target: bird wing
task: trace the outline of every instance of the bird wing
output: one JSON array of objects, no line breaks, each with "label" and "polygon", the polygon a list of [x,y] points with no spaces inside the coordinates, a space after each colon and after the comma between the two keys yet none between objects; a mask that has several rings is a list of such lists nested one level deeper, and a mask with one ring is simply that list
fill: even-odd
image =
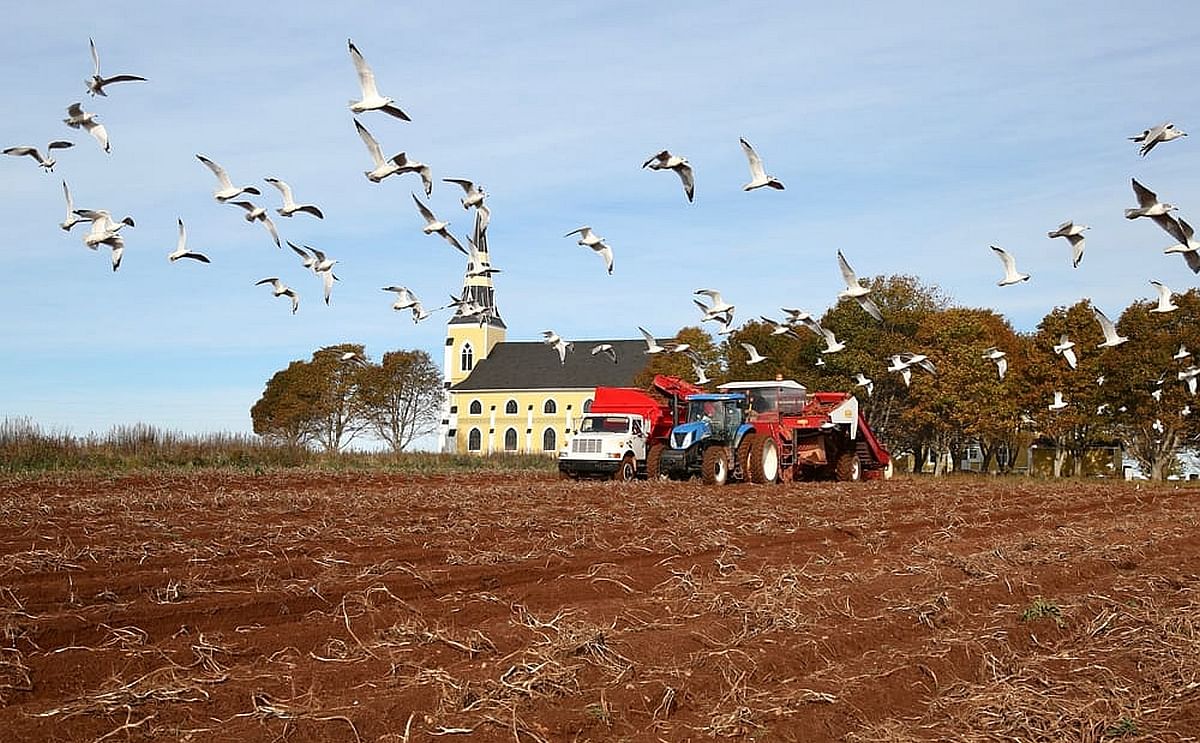
[{"label": "bird wing", "polygon": [[57,140],[50,142],[47,146],[47,150],[62,149],[69,148],[74,146],[73,142],[62,140]]},{"label": "bird wing", "polygon": [[761,159],[754,149],[743,137],[739,139],[743,150],[747,158],[752,176],[756,180],[766,178],[764,167]]},{"label": "bird wing", "polygon": [[687,197],[689,202],[693,202],[694,192],[694,175],[692,167],[688,164],[684,164],[675,169],[681,180]]},{"label": "bird wing", "polygon": [[428,225],[438,221],[436,217],[433,213],[415,194],[411,194],[414,202],[416,205],[421,215],[425,220]]},{"label": "bird wing", "polygon": [[878,322],[883,322],[883,317],[881,311],[873,300],[868,296],[861,296],[855,298],[862,308]]},{"label": "bird wing", "polygon": [[652,334],[641,326],[637,326],[639,330],[643,336],[647,344],[648,348],[653,348],[658,345],[656,340]]},{"label": "bird wing", "polygon": [[460,243],[448,230],[442,230],[440,233],[447,241],[454,248],[464,255],[470,256],[468,252]]},{"label": "bird wing", "polygon": [[694,292],[694,294],[702,294],[709,297],[713,301],[714,306],[723,304],[723,300],[719,291],[708,289],[699,289]]},{"label": "bird wing", "polygon": [[220,184],[226,188],[233,188],[232,183],[226,172],[221,166],[202,155],[198,154],[196,156],[204,165],[210,169],[217,178]]},{"label": "bird wing", "polygon": [[1085,246],[1085,236],[1081,235],[1065,235],[1072,249],[1072,259],[1073,267],[1077,268],[1083,257]]},{"label": "bird wing", "polygon": [[1131,179],[1132,187],[1140,207],[1145,208],[1152,206],[1158,201],[1156,194],[1141,184],[1135,179]]},{"label": "bird wing", "polygon": [[564,237],[568,237],[573,235],[578,234],[584,239],[590,231],[590,227],[586,225],[571,231],[565,234]]},{"label": "bird wing", "polygon": [[264,226],[270,234],[277,247],[281,248],[281,242],[275,225],[269,216],[264,215],[261,221],[263,222]]},{"label": "bird wing", "polygon": [[102,78],[101,85],[106,85],[119,82],[138,81],[147,81],[147,79],[143,77],[127,74],[121,74],[106,78]]},{"label": "bird wing", "polygon": [[1150,283],[1157,289],[1158,295],[1158,301],[1159,307],[1169,304],[1172,293],[1170,289],[1160,282],[1151,279]]},{"label": "bird wing", "polygon": [[310,204],[305,204],[303,205],[295,206],[294,211],[302,212],[306,212],[319,219],[323,219],[323,213],[316,205]]},{"label": "bird wing", "polygon": [[991,248],[999,257],[1002,262],[1006,275],[1013,275],[1017,273],[1015,263],[1015,261],[1011,255],[1003,249],[993,245]]},{"label": "bird wing", "polygon": [[90,50],[94,68],[94,75],[98,77],[100,76],[100,62],[97,49],[93,39],[89,38]]},{"label": "bird wing", "polygon": [[1181,225],[1180,220],[1169,214],[1163,214],[1150,217],[1154,223],[1184,245],[1190,247],[1191,239],[1191,234],[1185,231]]},{"label": "bird wing", "polygon": [[855,273],[846,260],[842,252],[838,249],[837,256],[840,270],[847,287],[848,288],[859,288],[859,282]]},{"label": "bird wing", "polygon": [[72,216],[74,211],[73,206],[73,200],[67,183],[64,178],[62,182],[63,190],[66,202],[68,218]]},{"label": "bird wing", "polygon": [[1189,268],[1195,273],[1200,274],[1200,254],[1195,251],[1188,251],[1183,253],[1183,256]]},{"label": "bird wing", "polygon": [[93,121],[89,121],[83,125],[90,135],[94,137],[104,150],[108,152],[110,148],[107,131],[104,125]]},{"label": "bird wing", "polygon": [[326,304],[329,304],[334,279],[332,270],[322,271],[322,276],[324,288],[324,299]]},{"label": "bird wing", "polygon": [[8,147],[1,152],[4,154],[16,156],[30,155],[34,157],[39,163],[44,162],[40,152],[35,147],[27,146]]},{"label": "bird wing", "polygon": [[178,236],[176,252],[183,253],[186,251],[186,232],[182,218],[177,218],[179,235]]},{"label": "bird wing", "polygon": [[459,185],[463,189],[464,193],[469,193],[474,188],[474,184],[470,180],[455,178],[443,178],[442,181],[452,183]]},{"label": "bird wing", "polygon": [[75,102],[68,107],[67,111],[69,116],[73,118],[78,118],[85,115],[80,102]]},{"label": "bird wing", "polygon": [[600,243],[592,248],[595,252],[599,254],[605,262],[608,274],[612,274],[614,261],[612,251],[610,247],[603,243]]},{"label": "bird wing", "polygon": [[670,155],[669,151],[664,150],[653,155],[644,162],[642,167],[645,168],[656,162],[665,164],[665,162],[669,159]]},{"label": "bird wing", "polygon": [[1117,337],[1115,326],[1100,309],[1093,307],[1095,317],[1101,328],[1102,332],[1107,340],[1111,340]]},{"label": "bird wing", "polygon": [[384,159],[380,145],[364,126],[355,118],[355,125],[360,137],[366,146],[374,162],[377,167],[383,165]]},{"label": "bird wing", "polygon": [[361,54],[352,41],[348,40],[348,48],[358,76],[360,88],[363,98],[375,98],[379,97],[373,72]]},{"label": "bird wing", "polygon": [[282,195],[285,208],[291,206],[295,206],[292,190],[287,183],[275,178],[265,178],[264,180],[278,189]]}]

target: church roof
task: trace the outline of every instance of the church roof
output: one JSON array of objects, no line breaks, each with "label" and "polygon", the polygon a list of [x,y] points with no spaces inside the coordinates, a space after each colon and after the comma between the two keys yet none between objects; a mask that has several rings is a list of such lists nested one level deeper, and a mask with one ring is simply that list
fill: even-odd
[{"label": "church roof", "polygon": [[[451,391],[525,389],[565,389],[604,386],[632,386],[635,375],[647,366],[650,357],[644,353],[647,344],[640,340],[587,340],[574,342],[574,350],[566,354],[565,363],[560,363],[559,356],[554,348],[539,341],[497,343],[486,358],[477,363],[468,377],[451,388]],[[616,353],[617,363],[604,353],[590,354],[591,348],[604,343],[611,344]]]}]

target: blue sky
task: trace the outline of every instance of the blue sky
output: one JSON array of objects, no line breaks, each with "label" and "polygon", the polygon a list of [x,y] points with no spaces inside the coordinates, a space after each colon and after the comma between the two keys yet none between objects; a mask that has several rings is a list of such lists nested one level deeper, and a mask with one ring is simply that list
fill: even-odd
[{"label": "blue sky", "polygon": [[[389,155],[402,150],[433,167],[434,177],[469,177],[488,189],[498,303],[515,341],[554,327],[564,338],[636,337],[639,324],[664,337],[700,318],[690,300],[694,288],[719,288],[743,320],[793,305],[821,313],[841,289],[835,254],[841,248],[860,275],[907,273],[939,286],[962,305],[994,308],[1026,331],[1051,309],[1088,296],[1111,315],[1152,292],[1151,278],[1183,291],[1197,284],[1180,257],[1160,254],[1172,240],[1146,220],[1126,221],[1131,175],[1200,221],[1199,134],[1161,146],[1143,160],[1126,137],[1165,120],[1200,131],[1200,92],[1189,76],[1200,62],[1199,11],[1184,3],[1151,18],[1116,3],[922,3],[805,4],[768,2],[356,4],[353,14],[328,3],[109,3],[101,17],[83,2],[7,9],[0,147],[74,139],[49,175],[28,158],[0,158],[0,255],[8,269],[0,368],[0,416],[23,416],[76,434],[139,421],[181,431],[250,430],[249,410],[272,372],[326,344],[359,341],[375,359],[396,348],[423,348],[440,361],[446,313],[415,326],[380,287],[403,283],[433,306],[461,286],[463,265],[440,238],[424,236],[409,194],[420,187],[413,176],[368,183],[369,160],[346,104],[359,91],[345,41],[352,38],[374,68],[382,92],[397,99],[413,123],[370,112],[360,118]],[[211,199],[215,181],[194,154],[221,162],[238,184],[255,182],[272,210],[279,196],[261,179],[276,176],[325,210],[326,220],[276,218],[282,237],[319,247],[341,262],[331,307],[320,303],[320,282],[237,209]],[[69,181],[77,205],[135,217],[119,273],[81,243],[85,225],[64,234],[61,179]],[[640,163],[663,147],[688,158],[696,171],[696,202],[688,205],[674,174],[643,171]],[[105,74],[140,73],[150,82],[113,85],[108,98],[87,97],[88,35],[95,37]],[[749,139],[788,190],[741,192],[749,176],[737,137]],[[60,122],[74,100],[98,115],[110,132],[112,155]],[[455,186],[437,181],[430,206],[462,237],[472,223]],[[614,276],[605,275],[601,259],[561,235],[586,223],[607,239],[616,255]],[[1083,265],[1073,271],[1066,242],[1044,236],[1067,218],[1091,225]],[[1011,251],[1032,281],[1002,290],[992,242]],[[190,248],[209,254],[213,264],[168,263],[179,216],[188,226]],[[278,275],[302,294],[298,315],[254,281]]]}]

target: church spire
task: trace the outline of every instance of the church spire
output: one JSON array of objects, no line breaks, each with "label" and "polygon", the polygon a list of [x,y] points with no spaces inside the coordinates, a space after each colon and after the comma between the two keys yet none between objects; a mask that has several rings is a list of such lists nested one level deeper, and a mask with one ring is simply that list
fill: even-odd
[{"label": "church spire", "polygon": [[470,251],[465,274],[463,288],[455,313],[449,322],[450,325],[466,324],[485,325],[502,329],[506,327],[495,304],[494,289],[492,274],[499,271],[491,267],[487,241],[486,226],[489,215],[487,208],[481,204],[476,211],[474,238],[469,240]]}]

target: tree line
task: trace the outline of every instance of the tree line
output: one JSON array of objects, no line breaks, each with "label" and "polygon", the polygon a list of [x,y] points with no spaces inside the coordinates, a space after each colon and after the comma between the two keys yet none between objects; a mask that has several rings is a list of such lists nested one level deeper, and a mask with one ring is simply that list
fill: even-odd
[{"label": "tree line", "polygon": [[441,372],[427,352],[420,350],[402,350],[385,353],[378,364],[367,359],[362,344],[338,344],[317,349],[308,361],[294,361],[271,377],[262,395],[250,410],[254,432],[269,441],[292,447],[316,447],[328,452],[341,451],[359,436],[367,436],[383,442],[395,452],[401,452],[416,439],[436,431],[444,397]]},{"label": "tree line", "polygon": [[[1033,332],[1021,333],[993,309],[958,307],[938,289],[910,276],[886,276],[868,282],[885,321],[875,322],[854,301],[842,300],[817,319],[847,345],[844,351],[823,355],[824,339],[797,324],[792,333],[774,334],[775,325],[752,320],[718,341],[701,327],[684,327],[676,338],[691,345],[714,384],[734,379],[769,379],[779,374],[811,389],[854,392],[872,428],[894,453],[911,452],[918,464],[934,453],[937,463],[962,461],[968,447],[979,447],[987,471],[1007,471],[1013,460],[996,456],[1003,451],[1013,452],[1032,436],[1055,445],[1054,476],[1061,475],[1068,454],[1072,455],[1075,476],[1080,475],[1084,452],[1091,446],[1117,441],[1153,480],[1164,478],[1180,450],[1195,443],[1200,432],[1200,413],[1191,409],[1196,400],[1187,380],[1200,372],[1188,349],[1200,350],[1200,293],[1195,289],[1174,296],[1177,311],[1155,313],[1156,301],[1137,301],[1125,308],[1115,325],[1129,341],[1113,348],[1096,348],[1103,338],[1088,299],[1049,311]],[[693,379],[692,360],[677,354],[657,354],[637,380],[644,387],[657,372]],[[906,352],[926,354],[937,368],[933,375],[913,367],[910,386],[887,368],[890,356]],[[1076,368],[1053,349],[1065,334],[1075,344]],[[1004,352],[1008,370],[1001,380],[996,364],[983,354],[992,347]],[[740,342],[750,342],[769,360],[750,366]],[[872,381],[871,394],[854,382],[859,372]],[[1052,411],[1055,391],[1060,393],[1067,406]]]}]

